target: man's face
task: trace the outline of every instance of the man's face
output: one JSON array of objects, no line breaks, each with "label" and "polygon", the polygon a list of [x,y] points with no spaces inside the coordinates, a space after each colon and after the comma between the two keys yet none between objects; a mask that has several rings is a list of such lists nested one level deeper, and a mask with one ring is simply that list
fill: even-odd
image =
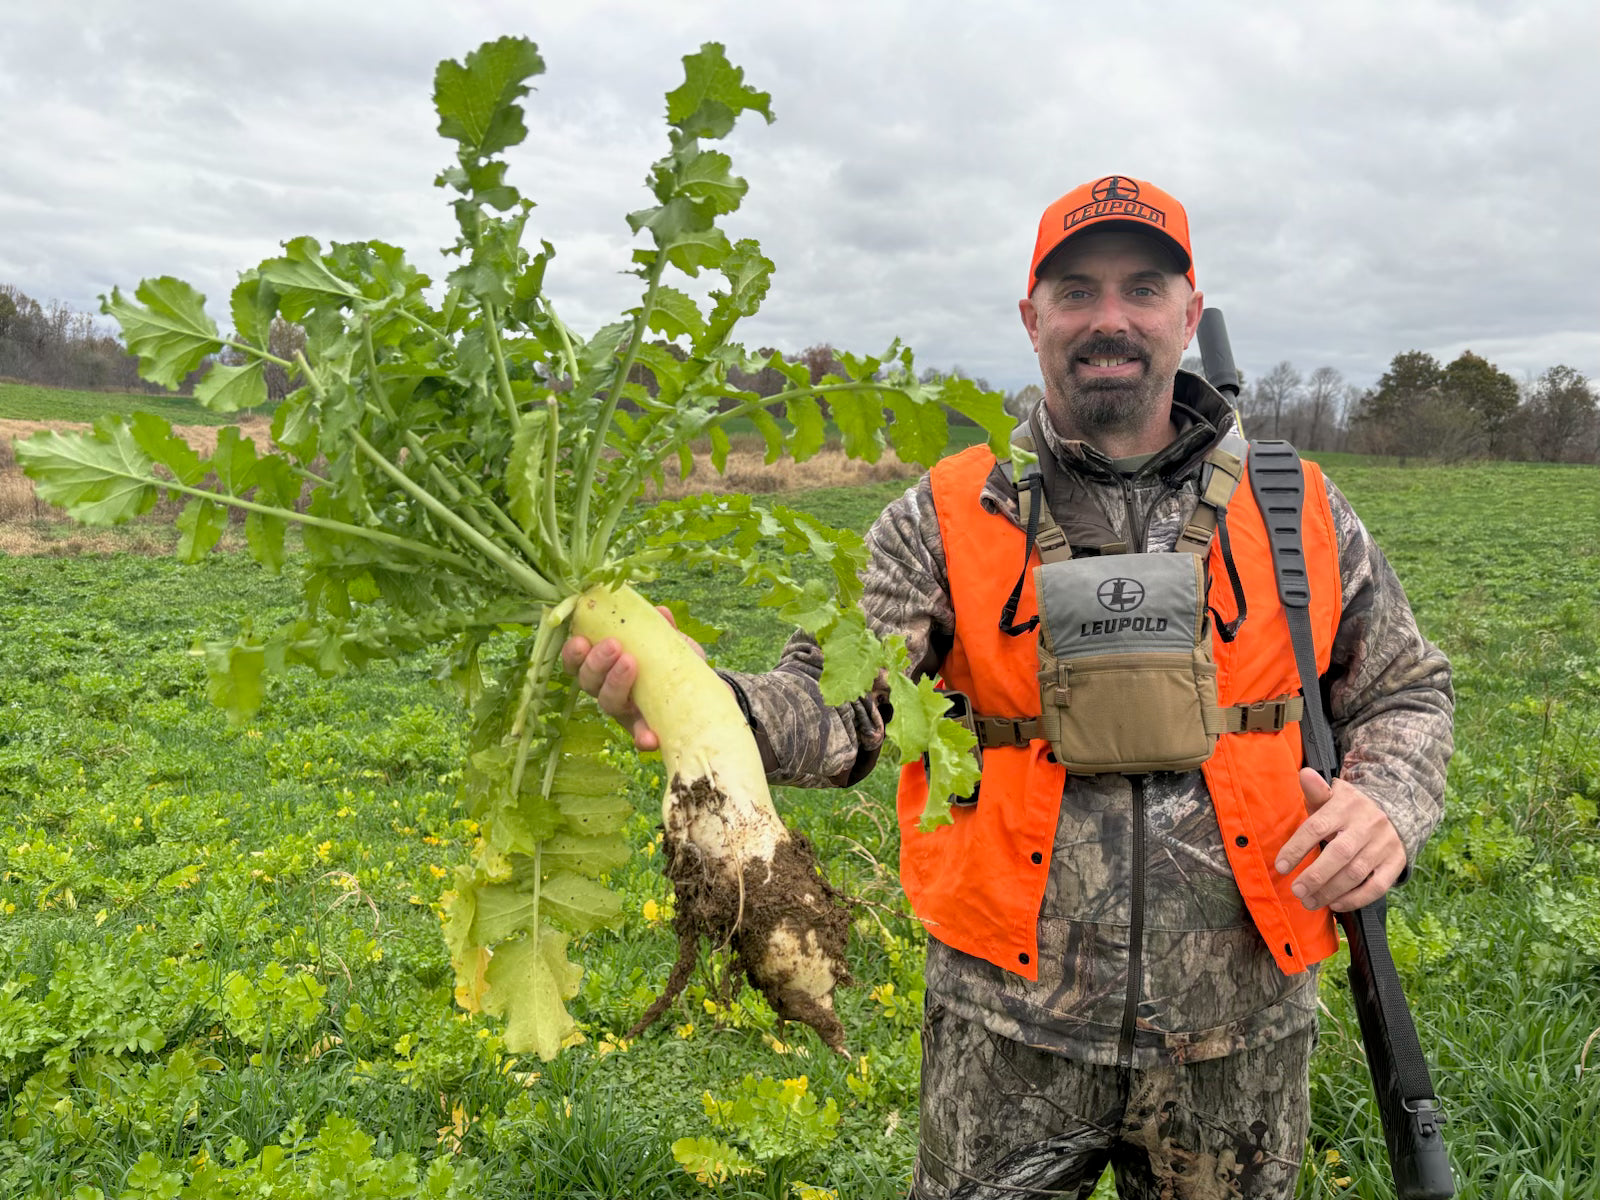
[{"label": "man's face", "polygon": [[1169,417],[1174,376],[1198,324],[1203,302],[1160,243],[1137,232],[1088,231],[1072,239],[1047,263],[1031,296],[1020,302],[1021,315],[1039,359],[1049,414],[1062,435],[1094,442],[1105,434],[1126,436],[1164,427]]}]

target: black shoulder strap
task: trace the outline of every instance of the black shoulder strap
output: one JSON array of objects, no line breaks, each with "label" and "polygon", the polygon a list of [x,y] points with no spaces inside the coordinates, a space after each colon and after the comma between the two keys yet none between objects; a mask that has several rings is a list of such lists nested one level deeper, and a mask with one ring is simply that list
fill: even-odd
[{"label": "black shoulder strap", "polygon": [[[1309,614],[1310,590],[1302,539],[1302,518],[1305,500],[1304,474],[1297,451],[1286,441],[1252,441],[1249,446],[1248,472],[1253,492],[1267,528],[1280,600],[1286,614],[1304,699],[1302,739],[1305,762],[1331,783],[1338,765],[1335,743],[1323,704]],[[1390,1052],[1404,1096],[1412,1100],[1435,1097],[1424,1057],[1387,943],[1384,899],[1359,910],[1338,915],[1350,940],[1364,940],[1384,1020]]]}]

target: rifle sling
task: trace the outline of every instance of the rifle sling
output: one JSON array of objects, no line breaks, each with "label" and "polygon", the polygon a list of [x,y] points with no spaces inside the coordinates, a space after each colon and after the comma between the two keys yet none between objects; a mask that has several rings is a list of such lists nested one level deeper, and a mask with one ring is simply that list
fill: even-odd
[{"label": "rifle sling", "polygon": [[[1305,762],[1331,783],[1338,767],[1334,740],[1323,705],[1308,606],[1310,597],[1301,533],[1305,485],[1298,453],[1285,441],[1252,441],[1247,463],[1251,486],[1267,527],[1280,600],[1287,617],[1305,705],[1302,734]],[[1350,941],[1357,942],[1356,932],[1362,933],[1388,1035],[1390,1055],[1404,1096],[1411,1101],[1436,1098],[1425,1060],[1389,948],[1385,924],[1386,902],[1382,898],[1358,910],[1337,915]]]}]

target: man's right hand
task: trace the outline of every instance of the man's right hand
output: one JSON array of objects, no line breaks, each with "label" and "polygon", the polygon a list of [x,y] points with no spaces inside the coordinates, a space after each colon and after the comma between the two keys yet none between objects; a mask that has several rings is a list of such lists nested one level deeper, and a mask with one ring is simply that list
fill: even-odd
[{"label": "man's right hand", "polygon": [[[584,691],[595,697],[601,709],[630,731],[640,752],[660,749],[660,739],[634,704],[631,693],[637,677],[638,667],[636,659],[625,652],[617,638],[606,638],[594,644],[584,637],[574,636],[565,641],[561,653],[564,667]],[[692,639],[680,634],[704,660],[704,650]],[[658,606],[658,610],[675,629],[675,622],[667,608]]]}]

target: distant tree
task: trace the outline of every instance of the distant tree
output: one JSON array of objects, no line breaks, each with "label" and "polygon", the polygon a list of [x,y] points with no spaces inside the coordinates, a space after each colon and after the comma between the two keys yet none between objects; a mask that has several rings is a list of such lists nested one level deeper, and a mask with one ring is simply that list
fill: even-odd
[{"label": "distant tree", "polygon": [[818,383],[828,374],[843,375],[844,370],[831,345],[826,342],[808,347],[799,354],[798,360],[806,366],[810,373],[812,384]]},{"label": "distant tree", "polygon": [[[280,315],[274,315],[269,330],[268,348],[270,353],[288,361],[293,361],[296,354],[304,350],[306,335],[304,328],[287,320]],[[265,369],[265,382],[269,402],[274,404],[282,401],[289,393],[291,389],[287,373],[282,367],[269,362]]]},{"label": "distant tree", "polygon": [[1353,419],[1353,433],[1360,448],[1372,453],[1402,455],[1425,452],[1425,443],[1418,442],[1419,415],[1425,412],[1432,418],[1440,417],[1440,390],[1444,371],[1434,356],[1422,351],[1406,351],[1396,355],[1376,386],[1363,395]]},{"label": "distant tree", "polygon": [[1285,407],[1292,408],[1298,397],[1303,381],[1299,371],[1287,360],[1278,363],[1256,382],[1251,410],[1259,422],[1270,418],[1271,438],[1282,437],[1282,424]]},{"label": "distant tree", "polygon": [[1466,410],[1482,432],[1486,452],[1491,456],[1503,456],[1507,449],[1508,423],[1517,411],[1519,391],[1515,380],[1482,357],[1468,350],[1443,369],[1441,386],[1447,402]]},{"label": "distant tree", "polygon": [[1043,398],[1043,388],[1037,384],[1029,384],[1008,394],[1005,403],[1005,410],[1019,422],[1026,421],[1039,401]]},{"label": "distant tree", "polygon": [[1556,365],[1546,370],[1533,385],[1524,408],[1524,425],[1529,447],[1536,457],[1544,461],[1594,461],[1600,452],[1600,416],[1595,395],[1588,381],[1580,372],[1566,365]]},{"label": "distant tree", "polygon": [[1341,409],[1347,386],[1341,372],[1331,366],[1324,365],[1316,368],[1306,382],[1302,403],[1304,429],[1297,432],[1296,441],[1306,449],[1317,450],[1332,449],[1337,438],[1337,431],[1342,415]]}]

